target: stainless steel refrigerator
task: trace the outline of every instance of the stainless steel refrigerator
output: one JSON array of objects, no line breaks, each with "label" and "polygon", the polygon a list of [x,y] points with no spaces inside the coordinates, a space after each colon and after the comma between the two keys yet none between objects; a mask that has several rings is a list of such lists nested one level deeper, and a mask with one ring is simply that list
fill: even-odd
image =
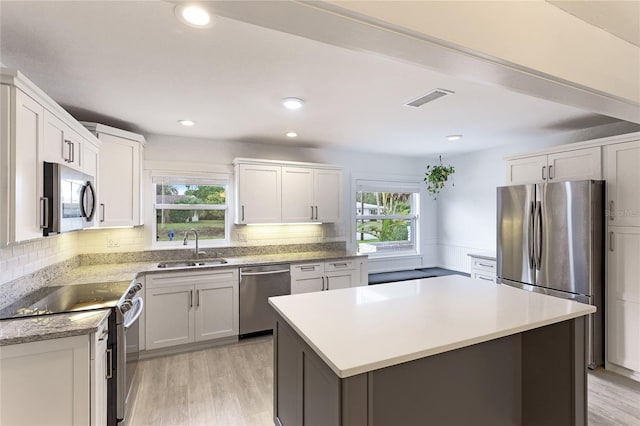
[{"label": "stainless steel refrigerator", "polygon": [[590,368],[603,363],[604,341],[603,331],[604,233],[604,181],[583,180],[538,184],[497,187],[497,270],[498,282],[531,291],[538,292],[591,304],[597,306],[597,312],[588,317],[587,359]]}]

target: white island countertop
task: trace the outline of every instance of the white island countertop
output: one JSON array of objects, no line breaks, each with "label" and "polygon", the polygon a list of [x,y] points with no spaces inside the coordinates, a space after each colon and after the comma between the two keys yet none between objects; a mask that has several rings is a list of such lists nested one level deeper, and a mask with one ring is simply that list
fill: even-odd
[{"label": "white island countertop", "polygon": [[597,311],[594,306],[514,288],[454,275],[440,277],[270,298],[269,303],[340,378],[344,378],[518,333],[589,314]]}]

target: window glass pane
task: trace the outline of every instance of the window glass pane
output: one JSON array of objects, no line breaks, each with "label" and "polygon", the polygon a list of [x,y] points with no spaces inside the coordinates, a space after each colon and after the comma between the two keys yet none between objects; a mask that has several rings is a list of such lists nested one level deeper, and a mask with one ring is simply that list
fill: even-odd
[{"label": "window glass pane", "polygon": [[226,205],[226,185],[189,184],[172,182],[173,183],[156,183],[156,204],[197,204]]},{"label": "window glass pane", "polygon": [[361,191],[356,193],[356,216],[379,215],[383,216],[392,215],[404,215],[412,213],[412,205],[413,193],[409,192],[369,192]]},{"label": "window glass pane", "polygon": [[383,254],[398,251],[415,251],[413,234],[414,230],[414,220],[396,219],[381,219],[363,220],[361,219],[356,221],[356,234],[357,249],[359,253],[374,253]]},{"label": "window glass pane", "polygon": [[185,232],[193,227],[198,231],[200,240],[225,239],[225,210],[188,210],[156,209],[156,241],[178,241],[182,242]]}]

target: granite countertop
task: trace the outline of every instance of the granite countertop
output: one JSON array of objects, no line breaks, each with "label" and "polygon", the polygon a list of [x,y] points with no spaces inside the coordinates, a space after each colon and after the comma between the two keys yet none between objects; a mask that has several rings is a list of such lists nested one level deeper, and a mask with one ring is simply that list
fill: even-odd
[{"label": "granite countertop", "polygon": [[[47,286],[74,285],[102,282],[109,282],[130,281],[143,274],[150,274],[180,271],[195,271],[210,270],[279,263],[296,263],[312,261],[327,261],[338,259],[360,257],[352,252],[341,250],[255,255],[235,257],[224,257],[229,263],[218,265],[187,267],[158,268],[158,261],[101,264],[79,266],[48,282]],[[110,312],[106,310],[72,314],[65,314],[47,315],[30,318],[7,320],[0,320],[0,346],[91,333],[95,331],[102,320]],[[97,315],[88,315],[93,312]]]},{"label": "granite countertop", "polygon": [[467,254],[468,256],[478,258],[495,261],[497,259],[495,251],[477,251],[473,252],[470,252]]},{"label": "granite countertop", "polygon": [[344,378],[499,338],[586,315],[596,311],[596,307],[569,300],[522,290],[508,286],[482,282],[456,275],[311,293],[272,297],[268,301],[284,319],[339,377]]},{"label": "granite countertop", "polygon": [[11,320],[4,320],[0,321],[0,346],[3,346],[59,338],[81,335],[87,335],[96,332],[101,323],[110,315],[110,310],[106,310],[80,312],[71,314],[44,315],[27,318]]}]

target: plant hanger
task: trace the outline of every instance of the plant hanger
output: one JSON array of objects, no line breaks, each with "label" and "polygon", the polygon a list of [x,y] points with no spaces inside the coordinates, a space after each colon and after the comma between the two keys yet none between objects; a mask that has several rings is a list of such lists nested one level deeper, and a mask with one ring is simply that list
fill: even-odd
[{"label": "plant hanger", "polygon": [[[450,165],[446,166],[442,166],[442,157],[440,154],[439,159],[439,164],[433,165],[427,165],[424,179],[423,179],[426,184],[428,192],[432,195],[435,200],[440,192],[445,186],[445,182],[447,182],[449,177],[455,173],[455,167]],[[455,186],[453,182],[451,186]]]}]

